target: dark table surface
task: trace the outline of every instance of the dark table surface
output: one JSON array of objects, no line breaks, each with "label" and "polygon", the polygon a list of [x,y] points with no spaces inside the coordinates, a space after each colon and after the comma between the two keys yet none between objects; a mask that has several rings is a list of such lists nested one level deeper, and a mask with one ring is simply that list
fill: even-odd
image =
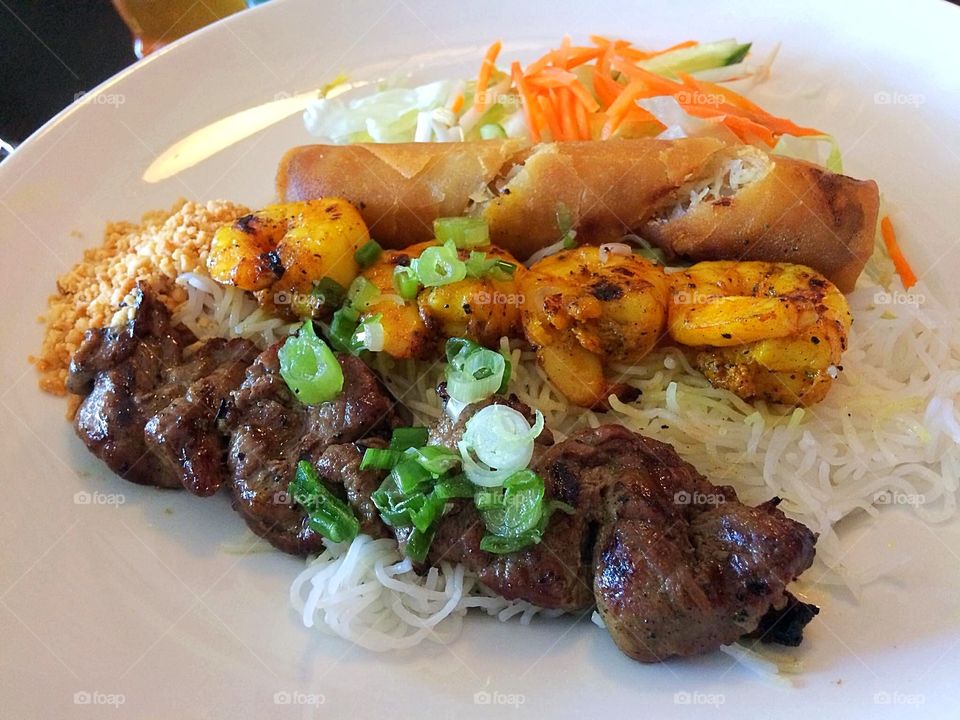
[{"label": "dark table surface", "polygon": [[[130,33],[108,0],[0,0],[0,139],[17,146],[47,120],[73,101],[78,94],[90,89],[135,61]],[[959,5],[960,0],[948,0]]]},{"label": "dark table surface", "polygon": [[131,34],[108,0],[0,0],[0,66],[2,73],[0,84],[0,138],[16,146],[47,120],[73,101],[77,95],[92,88],[135,61]]}]

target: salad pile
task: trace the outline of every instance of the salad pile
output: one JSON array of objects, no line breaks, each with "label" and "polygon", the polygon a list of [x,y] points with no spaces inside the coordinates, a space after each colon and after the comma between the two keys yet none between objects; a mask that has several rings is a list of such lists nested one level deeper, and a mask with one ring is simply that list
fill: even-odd
[{"label": "salad pile", "polygon": [[772,114],[729,87],[734,82],[759,83],[768,76],[777,49],[759,62],[751,61],[751,44],[732,39],[709,42],[686,41],[661,50],[642,50],[626,40],[591,36],[587,45],[574,45],[568,36],[558,46],[525,66],[516,60],[498,67],[502,43],[494,42],[486,52],[476,77],[470,80],[444,80],[411,88],[386,87],[363,97],[347,99],[340,93],[348,88],[345,78],[334,82],[306,109],[305,122],[309,133],[337,144],[364,142],[452,142],[512,137],[534,142],[617,138],[710,136],[756,145],[780,154],[816,162],[838,172],[843,169],[835,139],[821,131]]}]

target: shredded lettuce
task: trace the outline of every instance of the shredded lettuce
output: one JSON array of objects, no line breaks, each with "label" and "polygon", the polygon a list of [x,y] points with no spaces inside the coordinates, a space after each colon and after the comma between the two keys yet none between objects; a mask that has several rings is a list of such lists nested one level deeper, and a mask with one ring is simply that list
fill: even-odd
[{"label": "shredded lettuce", "polygon": [[676,98],[669,96],[658,96],[639,100],[638,105],[649,112],[666,128],[658,137],[662,139],[675,139],[689,137],[715,137],[726,142],[738,142],[736,136],[727,128],[716,121],[699,118],[689,114],[682,108]]},{"label": "shredded lettuce", "polygon": [[800,137],[784,134],[779,139],[772,151],[775,154],[787,157],[808,161],[825,167],[832,172],[839,173],[843,172],[842,156],[836,139],[831,135],[814,135]]},{"label": "shredded lettuce", "polygon": [[385,89],[367,96],[347,101],[338,97],[330,98],[322,97],[311,102],[307,107],[304,116],[305,125],[310,134],[340,144],[355,142],[400,142],[413,141],[420,113],[442,108],[448,100],[455,83],[449,79],[407,89],[401,88]]}]

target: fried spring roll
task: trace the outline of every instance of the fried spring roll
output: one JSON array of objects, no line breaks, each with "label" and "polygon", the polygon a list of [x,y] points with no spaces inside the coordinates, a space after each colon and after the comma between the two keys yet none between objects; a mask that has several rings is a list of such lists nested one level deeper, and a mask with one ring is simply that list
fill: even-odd
[{"label": "fried spring roll", "polygon": [[638,233],[674,257],[702,260],[753,260],[796,263],[814,268],[833,282],[844,293],[852,290],[873,250],[879,210],[879,192],[875,182],[856,180],[799,160],[773,156],[751,147],[736,146],[723,149],[711,162],[713,178],[697,180],[686,188],[672,208],[662,208]]},{"label": "fried spring roll", "polygon": [[628,233],[641,235],[673,257],[694,261],[712,259],[784,261],[807,265],[821,272],[845,292],[851,290],[873,249],[879,202],[877,187],[872,181],[857,181],[808,163],[772,155],[752,147],[726,144],[712,137],[675,140],[638,139],[541,144],[531,147],[515,140],[441,144],[371,144],[347,146],[306,146],[292,149],[282,158],[277,178],[278,194],[284,202],[340,195],[357,205],[373,236],[387,247],[400,248],[432,238],[432,221],[438,217],[471,214],[488,219],[492,241],[522,260],[559,240],[567,229],[576,230],[578,242],[600,243],[618,240]]}]

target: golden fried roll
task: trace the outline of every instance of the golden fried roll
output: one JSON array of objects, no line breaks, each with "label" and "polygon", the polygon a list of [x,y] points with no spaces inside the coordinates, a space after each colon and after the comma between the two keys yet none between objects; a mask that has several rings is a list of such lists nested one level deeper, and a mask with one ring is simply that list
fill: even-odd
[{"label": "golden fried roll", "polygon": [[339,196],[349,200],[359,209],[375,239],[387,248],[400,249],[433,238],[433,220],[439,217],[462,216],[471,205],[471,196],[481,199],[478,194],[496,179],[514,156],[524,151],[525,143],[518,141],[481,141],[465,143],[360,144],[343,146],[312,145],[292,148],[281,161],[277,178],[278,195],[282,198],[309,199],[328,196],[333,187],[340,188]]},{"label": "golden fried roll", "polygon": [[818,270],[845,292],[852,289],[873,248],[879,202],[877,184],[845,177],[806,162],[775,156],[751,146],[726,144],[712,137],[665,140],[642,138],[541,144],[529,148],[517,139],[445,144],[427,143],[299,147],[288,152],[281,162],[277,181],[280,198],[290,201],[333,195],[347,198],[357,205],[373,236],[387,247],[400,248],[432,237],[431,222],[441,216],[479,215],[489,222],[491,241],[522,260],[559,240],[568,229],[576,230],[578,242],[601,244],[633,232],[647,238],[672,257],[690,260],[742,259],[800,263]]},{"label": "golden fried roll", "polygon": [[808,162],[770,155],[751,147],[732,147],[722,150],[711,163],[715,169],[709,186],[695,183],[673,208],[666,208],[639,233],[672,256],[693,260],[750,260],[799,264],[814,268],[844,292],[851,292],[873,250],[879,210],[879,192],[875,181],[861,181],[831,172]]},{"label": "golden fried roll", "polygon": [[620,140],[542,144],[531,148],[516,139],[459,143],[364,144],[348,146],[307,146],[290,149],[281,162],[277,179],[278,195],[291,201],[338,194],[357,205],[373,236],[384,246],[398,249],[433,238],[432,221],[438,217],[474,214],[489,220],[491,243],[522,259],[557,241],[572,227],[591,243],[619,240],[624,233],[641,226],[665,197],[679,188],[724,145],[715,139],[669,140]]},{"label": "golden fried roll", "polygon": [[592,244],[618,241],[625,235],[640,228],[667,196],[679,189],[724,145],[711,137],[672,141],[646,139],[637,140],[582,141],[546,144],[535,147],[518,171],[513,172],[497,196],[482,205],[479,214],[489,222],[492,243],[522,258],[558,241],[569,227],[577,231],[577,240]]}]

